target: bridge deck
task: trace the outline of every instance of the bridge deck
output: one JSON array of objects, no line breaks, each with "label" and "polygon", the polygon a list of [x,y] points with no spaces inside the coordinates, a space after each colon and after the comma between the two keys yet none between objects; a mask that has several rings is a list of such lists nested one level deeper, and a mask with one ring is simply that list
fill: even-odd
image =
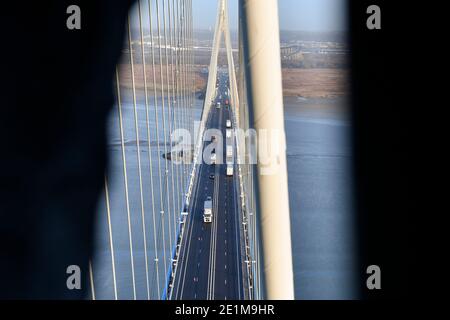
[{"label": "bridge deck", "polygon": [[[182,242],[182,246],[176,274],[172,298],[179,300],[236,300],[244,298],[243,263],[241,245],[241,230],[239,220],[236,173],[231,177],[226,177],[226,164],[209,165],[201,164],[198,172],[197,183],[190,212],[187,218]],[[223,139],[226,139],[226,120],[231,118],[231,111],[224,106],[219,109],[212,108],[208,119],[207,128],[219,129],[222,133]],[[203,219],[204,202],[209,195],[213,200],[213,224],[204,224]],[[227,93],[226,77],[219,75],[219,87],[218,94],[223,96]],[[226,159],[226,148],[224,143],[222,159]],[[211,179],[210,175],[215,175],[215,179]],[[218,160],[222,157],[218,156]]]}]

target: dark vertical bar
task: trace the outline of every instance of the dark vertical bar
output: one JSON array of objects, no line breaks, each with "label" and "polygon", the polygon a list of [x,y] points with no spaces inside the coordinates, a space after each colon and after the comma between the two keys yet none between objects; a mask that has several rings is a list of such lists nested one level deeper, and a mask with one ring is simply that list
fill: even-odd
[{"label": "dark vertical bar", "polygon": [[[359,282],[361,297],[367,299],[385,299],[404,298],[408,293],[408,285],[412,254],[408,240],[411,229],[409,214],[410,201],[409,197],[410,173],[407,169],[409,161],[407,157],[406,144],[408,140],[408,133],[407,129],[409,106],[402,98],[408,96],[407,88],[402,87],[400,77],[403,73],[400,67],[408,53],[401,47],[408,31],[397,35],[396,25],[403,12],[397,11],[391,1],[377,1],[355,0],[349,2],[350,40],[352,53],[353,129],[355,187],[359,244]],[[366,283],[369,276],[366,271],[369,265],[378,265],[381,269],[381,290],[368,290]],[[369,16],[366,9],[371,5],[378,5],[381,9],[381,30],[369,30],[365,24]]]}]

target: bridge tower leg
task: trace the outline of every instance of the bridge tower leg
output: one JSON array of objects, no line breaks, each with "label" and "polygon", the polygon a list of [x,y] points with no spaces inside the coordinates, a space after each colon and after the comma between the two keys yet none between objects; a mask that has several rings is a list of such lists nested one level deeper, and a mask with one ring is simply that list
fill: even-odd
[{"label": "bridge tower leg", "polygon": [[234,62],[232,51],[232,47],[228,19],[228,9],[227,0],[219,0],[212,51],[207,86],[203,111],[203,115],[201,121],[197,143],[197,149],[201,145],[199,140],[203,138],[203,133],[208,115],[212,104],[212,100],[215,95],[217,75],[217,69],[218,59],[222,35],[224,35],[227,54],[231,94],[230,101],[232,106],[236,111],[239,107],[239,102]]},{"label": "bridge tower leg", "polygon": [[262,129],[268,132],[264,144],[272,147],[277,146],[278,150],[276,154],[271,156],[269,162],[261,163],[261,148],[259,148],[257,171],[255,175],[257,194],[257,214],[260,232],[263,264],[263,270],[264,298],[276,300],[287,300],[294,299],[294,293],[291,242],[290,217],[287,174],[286,147],[282,86],[278,9],[277,0],[240,0],[240,8],[242,15],[242,32],[244,39],[244,61],[246,82],[249,123],[251,127],[257,130],[260,143]]}]

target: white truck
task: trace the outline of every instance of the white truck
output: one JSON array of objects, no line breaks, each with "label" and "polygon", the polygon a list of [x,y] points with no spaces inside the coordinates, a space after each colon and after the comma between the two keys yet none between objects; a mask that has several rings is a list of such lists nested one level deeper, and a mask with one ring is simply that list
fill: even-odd
[{"label": "white truck", "polygon": [[217,163],[217,157],[216,153],[212,153],[211,156],[211,164],[214,165]]},{"label": "white truck", "polygon": [[232,136],[232,130],[231,129],[227,129],[226,132],[226,138],[231,138]]},{"label": "white truck", "polygon": [[226,157],[228,158],[232,158],[233,156],[233,147],[228,145],[226,148]]},{"label": "white truck", "polygon": [[226,126],[227,128],[231,128],[232,127],[231,120],[227,120],[226,122]]},{"label": "white truck", "polygon": [[228,177],[233,176],[234,170],[234,166],[231,164],[227,164],[227,169],[226,173]]},{"label": "white truck", "polygon": [[204,223],[211,223],[212,221],[212,214],[213,216],[212,207],[212,201],[210,197],[207,198],[209,199],[205,201],[204,206],[204,210],[203,219]]},{"label": "white truck", "polygon": [[222,108],[221,107],[221,103],[219,102],[217,102],[216,107],[218,109]]}]

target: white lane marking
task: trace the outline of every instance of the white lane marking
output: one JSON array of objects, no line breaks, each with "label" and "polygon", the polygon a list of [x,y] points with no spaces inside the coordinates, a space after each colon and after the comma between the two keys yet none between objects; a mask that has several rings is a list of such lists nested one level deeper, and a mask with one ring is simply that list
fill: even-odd
[{"label": "white lane marking", "polygon": [[[220,185],[219,183],[220,179],[216,179],[214,183],[213,196],[213,206],[214,210],[213,215],[213,224],[211,230],[210,250],[208,275],[208,287],[207,294],[208,300],[214,300],[215,292],[214,293],[215,285],[215,270],[216,258],[217,236],[217,232],[219,205],[219,195]],[[216,175],[218,175],[218,166],[216,166]]]},{"label": "white lane marking", "polygon": [[[217,191],[215,188],[216,202],[216,216],[214,228],[214,258],[213,263],[214,261],[213,267],[214,275],[212,285],[212,294],[211,299],[214,300],[215,298],[215,282],[216,278],[215,274],[216,266],[217,243],[217,241],[218,231],[217,233],[219,218],[219,205],[220,185],[220,178],[218,178],[217,181]],[[216,175],[219,176],[219,167],[217,167],[216,170]]]},{"label": "white lane marking", "polygon": [[[189,261],[189,254],[190,252],[192,235],[195,224],[196,219],[195,218],[195,214],[198,204],[198,195],[200,188],[200,180],[195,181],[197,182],[195,190],[195,200],[192,209],[191,219],[189,220],[189,224],[188,231],[186,234],[188,242],[187,245],[187,253],[186,250],[186,246],[184,249],[184,254],[187,254],[186,261],[183,266],[185,271],[181,273],[184,275],[179,277],[179,283],[181,280],[181,278],[183,278],[182,283],[181,292],[179,295],[181,300],[183,298],[185,281],[186,277],[188,261]],[[200,179],[201,179],[203,171],[203,165],[200,165],[198,171]],[[177,291],[178,295],[179,291]]]}]

